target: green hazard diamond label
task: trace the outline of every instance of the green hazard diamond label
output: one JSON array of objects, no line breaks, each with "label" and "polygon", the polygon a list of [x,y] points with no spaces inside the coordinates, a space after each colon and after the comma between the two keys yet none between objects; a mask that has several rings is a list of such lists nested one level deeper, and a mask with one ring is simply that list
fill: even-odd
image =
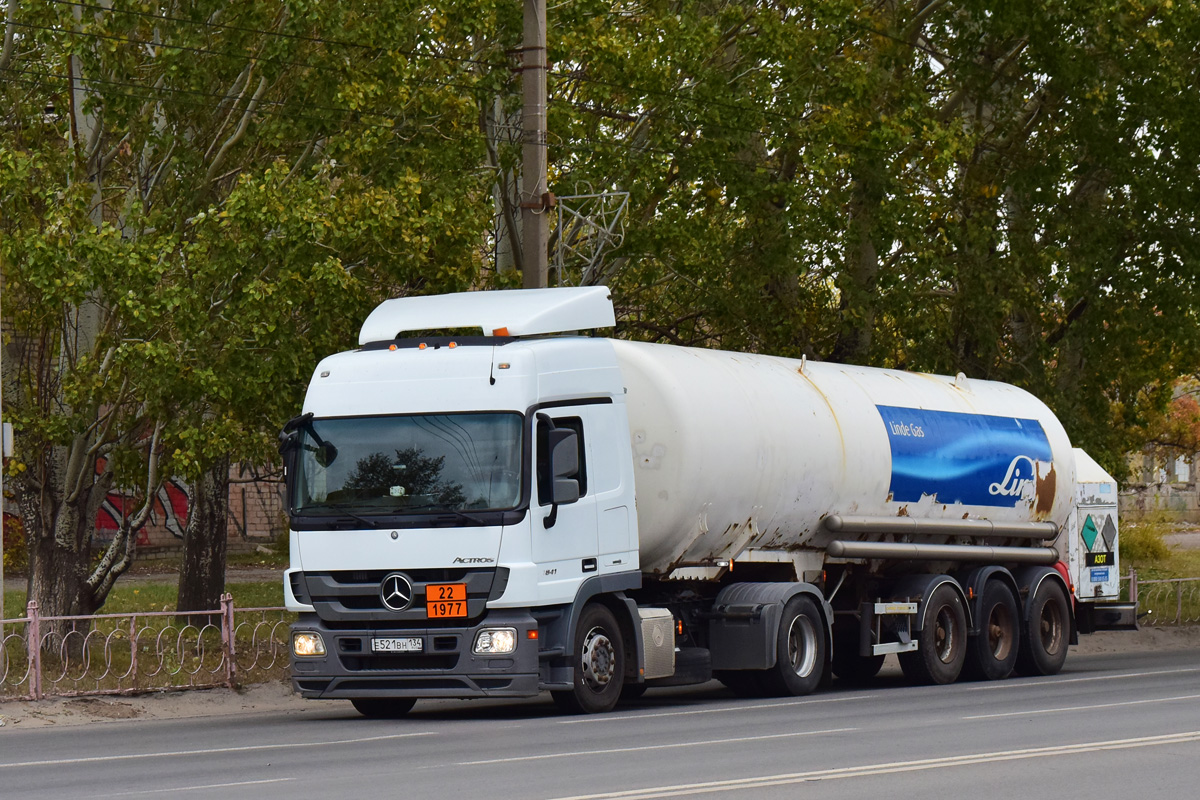
[{"label": "green hazard diamond label", "polygon": [[1097,527],[1091,515],[1088,515],[1082,528],[1081,535],[1089,551],[1093,549],[1093,546],[1099,534]]}]

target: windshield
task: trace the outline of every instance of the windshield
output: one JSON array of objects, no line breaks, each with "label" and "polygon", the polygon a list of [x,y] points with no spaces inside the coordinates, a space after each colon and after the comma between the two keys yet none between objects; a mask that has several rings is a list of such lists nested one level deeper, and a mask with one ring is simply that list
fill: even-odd
[{"label": "windshield", "polygon": [[520,502],[522,416],[516,413],[468,413],[456,414],[330,419],[312,419],[302,426],[292,512],[315,515],[431,513],[514,509]]}]

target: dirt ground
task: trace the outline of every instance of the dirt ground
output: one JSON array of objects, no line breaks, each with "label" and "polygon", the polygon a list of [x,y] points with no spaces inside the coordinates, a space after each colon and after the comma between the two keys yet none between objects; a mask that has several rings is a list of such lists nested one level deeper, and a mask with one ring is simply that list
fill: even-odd
[{"label": "dirt ground", "polygon": [[[236,691],[221,689],[165,692],[134,696],[104,697],[52,698],[41,701],[18,701],[0,702],[0,736],[19,730],[53,726],[73,726],[95,722],[128,719],[173,719],[261,713],[294,713],[313,708],[314,704],[293,694],[289,686],[281,682],[252,686]],[[1071,648],[1072,655],[1188,649],[1200,652],[1200,626],[1172,628],[1147,628],[1132,632],[1103,632],[1081,637],[1081,644]]]}]

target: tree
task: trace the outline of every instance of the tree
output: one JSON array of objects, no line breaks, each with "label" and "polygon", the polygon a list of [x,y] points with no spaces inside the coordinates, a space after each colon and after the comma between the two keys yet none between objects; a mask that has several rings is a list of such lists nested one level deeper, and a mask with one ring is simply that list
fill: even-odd
[{"label": "tree", "polygon": [[598,3],[579,2],[557,12],[567,27],[550,59],[559,65],[551,101],[551,141],[559,141],[554,192],[570,195],[577,186],[629,190],[632,205],[624,243],[609,261],[624,332],[635,336],[999,379],[1025,386],[1052,404],[1074,438],[1119,474],[1144,422],[1165,406],[1173,379],[1197,366],[1197,288],[1198,97],[1184,90],[1197,68],[1200,14],[1194,4],[916,2],[874,3],[645,3],[609,16]]},{"label": "tree", "polygon": [[346,347],[366,310],[385,293],[464,288],[477,272],[483,216],[467,198],[487,192],[486,173],[461,167],[481,160],[482,142],[475,133],[474,50],[457,35],[471,14],[455,15],[410,2],[349,8],[341,4],[226,4],[201,2],[155,8],[51,3],[19,6],[14,48],[6,50],[0,142],[5,316],[15,321],[13,390],[6,392],[20,430],[15,489],[33,551],[29,594],[49,613],[88,613],[99,607],[132,558],[134,515],[93,567],[90,536],[96,508],[113,485],[134,489],[146,514],[161,475],[180,474],[199,490],[188,527],[180,607],[212,606],[223,578],[224,502],[230,461],[266,462],[275,431],[297,408],[302,387],[317,356]]}]

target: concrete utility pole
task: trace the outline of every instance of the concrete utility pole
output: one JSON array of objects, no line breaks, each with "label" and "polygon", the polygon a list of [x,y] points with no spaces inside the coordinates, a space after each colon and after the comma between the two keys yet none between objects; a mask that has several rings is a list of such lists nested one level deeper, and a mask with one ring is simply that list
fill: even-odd
[{"label": "concrete utility pole", "polygon": [[524,0],[524,39],[522,51],[522,78],[523,100],[522,133],[523,142],[521,202],[523,273],[523,288],[545,288],[548,282],[548,239],[550,198],[547,183],[547,132],[546,115],[547,93],[546,0]]}]

